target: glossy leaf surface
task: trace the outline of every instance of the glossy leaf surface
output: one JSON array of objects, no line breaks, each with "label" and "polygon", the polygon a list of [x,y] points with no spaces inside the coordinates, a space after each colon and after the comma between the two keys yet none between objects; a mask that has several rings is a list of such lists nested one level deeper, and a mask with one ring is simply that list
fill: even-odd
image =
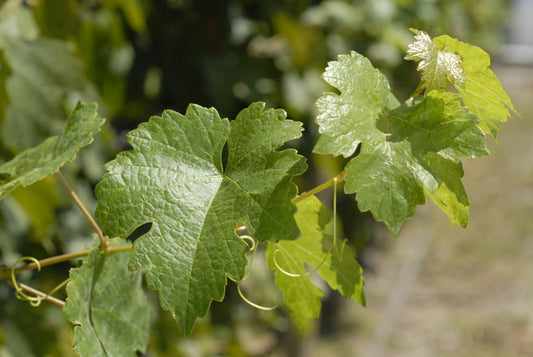
[{"label": "glossy leaf surface", "polygon": [[[212,300],[223,299],[227,275],[236,280],[242,279],[246,263],[247,245],[233,232],[237,224],[244,223],[252,235],[261,241],[298,238],[299,231],[293,217],[296,209],[291,200],[296,194],[296,186],[290,181],[293,176],[302,173],[306,167],[304,159],[293,150],[275,151],[283,142],[300,137],[301,123],[286,120],[284,110],[264,110],[264,103],[255,103],[242,111],[233,122],[220,118],[215,110],[191,105],[184,116],[168,110],[160,117],[155,117],[127,135],[133,151],[120,153],[116,159],[105,166],[109,172],[98,186],[96,192],[100,201],[96,214],[108,235],[125,237],[142,224],[152,222],[152,230],[135,242],[135,249],[129,264],[133,270],[146,268],[149,289],[159,290],[161,306],[172,312],[184,334],[189,335],[196,319],[206,314]],[[223,161],[223,149],[227,144],[227,161]]]}]

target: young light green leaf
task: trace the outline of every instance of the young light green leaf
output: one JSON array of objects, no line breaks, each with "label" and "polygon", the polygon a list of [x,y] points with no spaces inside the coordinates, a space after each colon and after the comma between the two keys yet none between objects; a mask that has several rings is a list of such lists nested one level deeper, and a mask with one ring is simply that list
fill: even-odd
[{"label": "young light green leaf", "polygon": [[439,49],[428,34],[422,31],[414,30],[415,34],[415,41],[408,46],[407,54],[404,59],[419,61],[418,69],[422,74],[422,79],[425,83],[426,91],[429,92],[434,89],[445,89],[448,80],[461,88],[465,82],[465,74],[462,65],[461,57],[457,54],[452,52]]},{"label": "young light green leaf", "polygon": [[[237,223],[242,222],[257,240],[296,239],[300,232],[293,218],[296,208],[291,201],[298,191],[290,179],[306,170],[305,160],[293,150],[275,151],[284,142],[301,136],[301,123],[286,120],[284,110],[264,110],[264,103],[255,103],[242,111],[234,121],[222,120],[215,110],[191,104],[184,115],[166,110],[161,117],[154,117],[127,135],[133,151],[120,153],[117,158],[106,165],[108,172],[95,190],[100,201],[96,214],[108,235],[125,237],[142,224],[152,222],[151,230],[136,241],[129,265],[134,270],[146,268],[149,289],[159,290],[161,306],[172,312],[184,334],[189,335],[196,319],[206,314],[211,301],[223,299],[227,275],[237,281],[243,277],[248,247],[234,232]],[[223,164],[222,153],[227,144],[227,163]]]},{"label": "young light green leaf", "polygon": [[503,89],[502,85],[490,68],[490,58],[488,54],[480,48],[457,40],[445,35],[434,39],[436,46],[441,50],[445,49],[448,51],[456,53],[461,57],[465,75],[465,81],[463,85],[458,85],[454,83],[456,89],[462,97],[464,104],[470,111],[478,116],[481,121],[479,125],[483,131],[491,134],[495,139],[501,128],[501,123],[506,121],[510,114],[508,108],[514,111],[514,109],[510,99]]},{"label": "young light green leaf", "polygon": [[[386,80],[360,55],[353,52],[350,56],[339,56],[339,60],[330,64],[324,76],[327,81],[341,90],[341,94],[326,93],[316,102],[320,113],[317,119],[324,140],[320,138],[315,152],[350,156],[361,143],[360,153],[347,164],[345,193],[357,193],[358,207],[363,211],[371,210],[376,220],[385,222],[394,236],[398,234],[404,221],[412,217],[416,206],[425,202],[424,187],[439,207],[448,207],[442,210],[449,215],[451,221],[466,225],[465,210],[469,205],[460,182],[463,173],[459,160],[463,158],[470,159],[487,155],[488,151],[483,143],[484,134],[478,127],[479,119],[464,107],[458,95],[434,89],[423,97],[412,98],[394,109]],[[379,92],[378,96],[364,95],[365,87]],[[436,162],[434,154],[439,156],[439,165],[433,168],[431,162]],[[439,170],[443,165],[455,169],[450,172]],[[444,165],[441,160],[450,161]],[[339,145],[347,149],[339,150]]]},{"label": "young light green leaf", "polygon": [[479,125],[484,132],[489,133],[496,139],[497,132],[501,130],[501,123],[506,121],[509,115],[509,108],[514,111],[511,101],[503,89],[501,84],[495,75],[490,69],[490,56],[480,48],[457,40],[446,35],[437,37],[433,39],[424,31],[415,30],[415,41],[408,46],[406,59],[410,60],[419,61],[418,70],[422,72],[423,86],[428,94],[432,89],[445,89],[448,80],[453,84],[462,98],[464,105],[469,108],[471,112],[477,115],[481,121]]},{"label": "young light green leaf", "polygon": [[48,137],[59,133],[63,124],[66,114],[64,108],[64,99],[69,93],[82,91],[85,81],[83,77],[83,63],[74,54],[74,48],[70,43],[60,40],[38,36],[37,26],[25,5],[13,2],[8,6],[2,7],[0,14],[0,50],[4,60],[1,66],[6,66],[9,71],[9,75],[5,81],[5,88],[8,95],[8,103],[5,109],[5,117],[2,123],[2,133],[3,145],[14,152],[18,152],[36,145]]},{"label": "young light green leaf", "polygon": [[[74,350],[83,357],[136,356],[136,351],[145,352],[149,337],[150,311],[147,298],[142,288],[140,274],[131,272],[127,270],[128,253],[117,253],[107,257],[96,248],[93,248],[80,268],[71,269],[70,274],[71,281],[67,286],[68,297],[63,309],[65,317],[75,325]],[[111,240],[111,246],[118,246],[121,240]]]},{"label": "young light green leaf", "polygon": [[74,111],[67,120],[65,129],[61,135],[48,138],[40,144],[34,147],[27,149],[16,156],[8,162],[0,166],[0,199],[3,198],[19,186],[27,186],[55,172],[66,163],[72,161],[75,157],[78,150],[90,144],[93,140],[93,136],[99,132],[101,126],[104,122],[104,119],[97,116],[97,106],[95,103],[86,105],[79,103]]},{"label": "young light green leaf", "polygon": [[[365,301],[363,287],[362,269],[356,260],[353,252],[350,248],[345,246],[341,251],[342,256],[337,257],[336,250],[332,249],[333,237],[323,233],[324,226],[330,221],[329,211],[314,195],[297,203],[298,211],[295,218],[301,233],[301,237],[293,241],[268,242],[266,252],[270,268],[275,271],[276,284],[283,293],[285,304],[289,310],[291,319],[297,328],[303,329],[308,320],[317,318],[320,314],[323,293],[311,280],[303,263],[308,264],[319,273],[332,289],[338,290],[344,296],[354,299],[364,305]],[[287,272],[291,274],[301,276],[289,276]]]},{"label": "young light green leaf", "polygon": [[337,61],[330,62],[323,76],[324,80],[351,98],[358,98],[347,102],[346,97],[331,93],[324,93],[317,101],[316,105],[320,112],[316,120],[319,125],[319,131],[321,135],[314,149],[315,153],[350,156],[354,153],[361,142],[371,139],[375,135],[375,121],[380,114],[390,108],[396,107],[399,103],[396,98],[392,95],[388,81],[379,71],[373,67],[368,59],[352,51],[351,55],[339,55]]},{"label": "young light green leaf", "polygon": [[[424,187],[437,198],[446,194],[447,206],[458,208],[443,210],[453,222],[460,222],[465,226],[464,211],[459,203],[465,203],[464,191],[460,182],[463,173],[460,158],[471,159],[489,154],[483,143],[484,135],[478,127],[479,120],[462,106],[457,95],[440,91],[433,91],[426,96],[415,98],[392,111],[381,116],[377,123],[377,127],[384,132],[367,145],[363,143],[360,154],[348,163],[345,189],[346,193],[357,193],[358,206],[362,211],[371,210],[376,220],[385,222],[389,227],[393,235],[399,234],[403,222],[413,216],[416,206],[425,202]],[[439,157],[439,162],[446,162],[451,171],[443,171],[432,165],[435,157]],[[455,195],[449,195],[441,186],[450,180],[454,182]]]}]

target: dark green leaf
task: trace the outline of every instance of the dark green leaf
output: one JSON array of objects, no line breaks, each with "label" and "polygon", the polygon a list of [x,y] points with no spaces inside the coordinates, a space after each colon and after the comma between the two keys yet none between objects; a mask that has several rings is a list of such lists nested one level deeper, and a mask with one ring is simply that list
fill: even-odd
[{"label": "dark green leaf", "polygon": [[[296,209],[291,200],[296,194],[296,186],[289,180],[295,175],[302,173],[306,167],[304,159],[293,150],[275,151],[283,142],[300,136],[301,123],[286,120],[282,110],[264,110],[264,103],[255,103],[240,113],[235,121],[221,120],[216,110],[190,105],[185,116],[166,110],[161,117],[155,117],[129,134],[128,139],[134,150],[118,154],[117,159],[105,165],[109,172],[98,186],[96,192],[100,202],[97,209],[97,216],[108,235],[125,237],[142,224],[153,222],[151,231],[135,242],[135,250],[130,261],[130,268],[135,270],[146,268],[149,287],[160,291],[161,307],[172,311],[183,333],[189,335],[196,319],[205,315],[212,300],[222,300],[227,276],[237,280],[243,277],[248,247],[233,232],[239,222],[244,223],[252,235],[261,241],[297,238],[299,231],[293,217]],[[227,162],[224,168],[221,152],[226,144],[228,149]]]}]

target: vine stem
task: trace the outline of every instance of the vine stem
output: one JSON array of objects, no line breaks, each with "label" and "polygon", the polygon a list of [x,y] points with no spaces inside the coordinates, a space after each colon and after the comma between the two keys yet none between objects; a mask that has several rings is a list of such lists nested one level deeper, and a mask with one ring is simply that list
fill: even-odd
[{"label": "vine stem", "polygon": [[91,215],[87,210],[76,194],[71,188],[62,175],[59,170],[56,171],[56,175],[67,190],[73,200],[80,209],[84,215],[88,220],[95,231],[97,235],[100,240],[100,248],[105,251],[108,244],[104,235],[102,231],[94,219]]},{"label": "vine stem", "polygon": [[[33,262],[21,267],[14,270],[15,275],[25,271],[36,269],[40,266],[41,267],[49,266],[55,264],[83,257],[89,255],[91,250],[90,249],[84,251],[59,255],[43,259],[37,262],[39,263]],[[106,254],[111,255],[120,252],[128,251],[133,249],[133,245],[128,245],[113,247],[108,247]]]},{"label": "vine stem", "polygon": [[133,250],[133,245],[131,244],[127,245],[113,247],[109,247],[107,250],[107,254],[108,256],[119,252],[123,252]]},{"label": "vine stem", "polygon": [[49,266],[55,264],[86,256],[90,253],[90,250],[86,250],[80,252],[64,254],[51,257],[40,260],[38,262],[32,262],[14,270],[15,275],[25,271],[36,269],[40,267]]},{"label": "vine stem", "polygon": [[305,199],[310,196],[314,195],[319,192],[339,182],[343,182],[347,173],[345,169],[341,173],[322,184],[308,191],[303,193],[292,200],[293,203],[296,203]]}]

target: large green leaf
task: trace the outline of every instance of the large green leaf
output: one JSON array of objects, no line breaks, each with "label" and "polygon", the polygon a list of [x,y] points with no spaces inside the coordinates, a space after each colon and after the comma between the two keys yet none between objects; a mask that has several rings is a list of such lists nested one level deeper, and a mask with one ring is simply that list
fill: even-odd
[{"label": "large green leaf", "polygon": [[[67,286],[68,297],[63,309],[65,317],[76,325],[75,330],[74,350],[83,357],[136,356],[136,351],[145,352],[148,341],[150,322],[150,311],[147,298],[142,288],[140,274],[128,271],[127,264],[129,253],[116,253],[108,257],[97,249],[93,248],[81,267],[70,270],[71,281]],[[119,246],[121,240],[111,240],[111,246]]]},{"label": "large green leaf", "polygon": [[[147,278],[149,288],[159,290],[161,307],[171,310],[185,336],[190,333],[196,318],[205,315],[212,300],[222,300],[227,276],[237,280],[243,277],[246,261],[247,245],[236,236],[234,229],[239,222],[244,223],[253,236],[261,241],[298,238],[299,231],[293,217],[296,209],[291,200],[296,194],[296,186],[289,180],[306,169],[305,160],[293,150],[275,151],[285,141],[300,137],[301,123],[286,120],[283,110],[264,110],[264,103],[255,103],[240,113],[235,121],[222,120],[214,109],[191,105],[184,116],[172,111],[165,111],[161,117],[154,117],[127,135],[133,151],[120,153],[115,160],[105,165],[108,172],[97,186],[96,193],[100,201],[96,213],[107,235],[125,237],[142,224],[152,222],[151,230],[135,242],[135,249],[130,261],[130,269],[148,269]],[[227,162],[223,164],[223,149],[227,144]]]},{"label": "large green leaf", "polygon": [[75,157],[78,150],[90,144],[93,140],[93,136],[99,131],[104,119],[97,116],[97,104],[92,104],[84,105],[79,103],[75,110],[68,118],[65,129],[61,135],[50,137],[40,144],[36,146],[25,150],[6,163],[0,166],[0,199],[3,198],[19,186],[27,186],[55,172],[66,163],[72,161]]},{"label": "large green leaf", "polygon": [[[333,247],[333,237],[323,233],[323,229],[330,219],[329,211],[314,195],[297,203],[298,211],[295,218],[301,233],[301,238],[291,241],[269,242],[267,246],[267,255],[270,268],[274,270],[276,284],[283,293],[285,304],[289,310],[291,319],[297,328],[303,329],[308,320],[317,318],[320,314],[323,293],[312,281],[303,263],[309,264],[328,284],[331,288],[337,290],[344,296],[358,301],[364,305],[365,301],[363,290],[364,281],[361,275],[362,269],[356,260],[353,251],[348,247],[341,248],[342,242],[337,242],[337,249]],[[337,256],[336,249],[343,255]],[[301,276],[291,276],[286,274],[288,273]]]},{"label": "large green leaf", "polygon": [[[404,221],[412,217],[416,206],[425,202],[424,192],[443,209],[453,223],[459,223],[464,226],[468,222],[464,214],[470,206],[460,180],[463,174],[460,158],[471,159],[489,154],[483,142],[484,134],[478,127],[479,119],[463,106],[459,96],[442,90],[429,91],[424,97],[412,98],[396,108],[390,107],[395,103],[384,78],[359,54],[352,52],[350,56],[340,55],[338,61],[330,63],[324,75],[325,80],[341,90],[341,94],[326,93],[316,102],[320,113],[317,119],[322,135],[315,150],[321,153],[342,154],[348,158],[361,143],[360,153],[346,165],[345,193],[357,193],[356,199],[362,212],[370,209],[376,220],[385,222],[394,236],[398,234]],[[377,91],[379,95],[369,95],[366,91]],[[450,171],[442,170],[446,166]]]},{"label": "large green leaf", "polygon": [[36,25],[27,8],[14,2],[8,2],[0,11],[0,49],[4,61],[3,65],[8,66],[10,74],[5,80],[4,86],[9,98],[2,125],[2,135],[3,145],[15,152],[34,146],[41,142],[48,137],[59,133],[66,115],[64,105],[66,97],[69,93],[82,90],[85,82],[82,75],[83,64],[73,53],[73,46],[67,42],[50,38],[39,37]]}]

